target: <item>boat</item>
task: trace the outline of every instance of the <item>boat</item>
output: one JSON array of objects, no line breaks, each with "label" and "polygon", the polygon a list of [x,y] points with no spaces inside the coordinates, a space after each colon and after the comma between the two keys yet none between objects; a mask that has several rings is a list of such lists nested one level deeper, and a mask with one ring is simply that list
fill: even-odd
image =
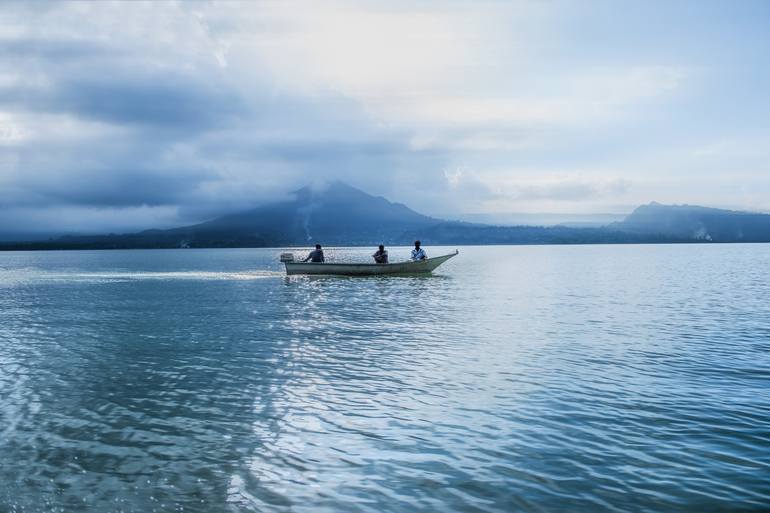
[{"label": "boat", "polygon": [[440,265],[458,254],[458,249],[453,253],[417,261],[408,261],[383,264],[369,263],[332,263],[294,262],[292,253],[285,253],[281,255],[281,260],[285,265],[287,275],[296,275],[300,274],[313,275],[367,276],[409,274],[429,274]]}]

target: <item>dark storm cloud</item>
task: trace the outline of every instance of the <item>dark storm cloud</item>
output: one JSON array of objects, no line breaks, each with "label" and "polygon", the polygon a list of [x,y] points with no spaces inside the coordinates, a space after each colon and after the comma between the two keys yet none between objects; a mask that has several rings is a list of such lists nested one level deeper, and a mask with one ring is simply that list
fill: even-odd
[{"label": "dark storm cloud", "polygon": [[150,206],[175,205],[181,202],[196,189],[200,181],[206,178],[206,174],[187,170],[166,170],[158,171],[135,169],[120,169],[110,168],[106,170],[99,170],[88,172],[77,172],[69,170],[58,177],[47,176],[44,183],[36,184],[35,191],[49,204],[58,204],[77,205],[89,207],[111,207],[120,208],[145,205]]},{"label": "dark storm cloud", "polygon": [[[51,3],[36,8],[15,4],[11,10],[0,11],[0,20],[27,28],[3,38],[0,50],[0,102],[0,113],[10,113],[7,127],[13,144],[0,149],[4,195],[0,201],[0,231],[28,217],[37,208],[41,213],[33,222],[57,224],[56,209],[68,212],[67,222],[98,228],[95,212],[121,212],[147,219],[146,208],[177,212],[179,223],[195,222],[271,200],[314,181],[340,179],[365,189],[399,198],[392,185],[399,175],[407,191],[435,181],[417,169],[441,169],[442,156],[436,150],[410,150],[408,131],[380,125],[359,101],[330,86],[310,93],[277,85],[268,65],[256,58],[231,67],[219,53],[217,40],[240,30],[237,18],[209,16],[199,25],[192,9],[181,6],[139,4],[135,7]],[[253,27],[279,37],[276,26],[264,22]],[[80,210],[88,222],[76,223]]]},{"label": "dark storm cloud", "polygon": [[[249,107],[235,91],[221,80],[216,67],[189,70],[175,65],[149,66],[127,49],[104,43],[32,36],[4,40],[0,48],[0,65],[9,72],[10,80],[0,81],[0,111],[9,112],[24,123],[18,128],[8,129],[26,137],[12,146],[0,149],[4,162],[13,166],[2,172],[15,178],[5,185],[0,206],[0,229],[8,229],[3,210],[39,208],[48,212],[58,205],[71,210],[81,208],[91,216],[94,208],[125,209],[131,207],[181,206],[188,202],[218,201],[200,193],[201,184],[222,180],[213,166],[200,165],[193,157],[179,157],[178,145],[193,147],[208,133],[223,129],[251,115]],[[50,139],[37,135],[52,133]]]},{"label": "dark storm cloud", "polygon": [[115,124],[142,125],[154,126],[160,129],[181,132],[193,132],[221,127],[239,116],[245,116],[248,112],[248,107],[234,91],[226,89],[214,87],[193,77],[168,73],[143,74],[138,72],[131,74],[117,74],[107,68],[96,71],[97,77],[85,76],[48,76],[50,83],[43,86],[28,84],[0,87],[0,103],[15,110],[22,109],[39,112],[66,113],[79,118]]},{"label": "dark storm cloud", "polygon": [[118,124],[131,124],[150,125],[161,128],[179,130],[187,132],[221,127],[234,117],[245,114],[245,106],[233,92],[219,90],[176,75],[151,75],[140,77],[133,77],[67,80],[59,84],[58,90],[51,99],[53,108],[62,109],[79,117]]}]

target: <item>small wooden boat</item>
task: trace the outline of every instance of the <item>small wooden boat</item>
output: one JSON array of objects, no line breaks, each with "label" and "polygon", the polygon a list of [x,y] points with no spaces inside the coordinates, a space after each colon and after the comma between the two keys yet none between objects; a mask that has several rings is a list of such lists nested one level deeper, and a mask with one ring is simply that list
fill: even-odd
[{"label": "small wooden boat", "polygon": [[457,255],[460,252],[456,250],[455,253],[417,261],[408,261],[384,264],[354,263],[328,263],[296,262],[290,261],[282,255],[281,261],[285,264],[287,275],[305,274],[322,275],[367,276],[401,274],[426,274],[430,273],[447,260]]}]

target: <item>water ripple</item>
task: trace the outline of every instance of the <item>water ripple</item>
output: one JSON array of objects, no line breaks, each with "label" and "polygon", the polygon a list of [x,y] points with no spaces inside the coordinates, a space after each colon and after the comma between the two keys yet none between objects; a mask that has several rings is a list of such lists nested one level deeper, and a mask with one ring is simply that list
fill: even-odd
[{"label": "water ripple", "polygon": [[[553,512],[767,511],[770,468],[770,330],[766,300],[770,292],[770,246],[466,247],[433,278],[353,278],[285,277],[276,259],[280,250],[4,253],[0,274],[0,511],[174,512],[399,512],[404,511]],[[366,251],[337,248],[337,258],[366,259]],[[408,248],[393,248],[394,257],[404,257]]]}]

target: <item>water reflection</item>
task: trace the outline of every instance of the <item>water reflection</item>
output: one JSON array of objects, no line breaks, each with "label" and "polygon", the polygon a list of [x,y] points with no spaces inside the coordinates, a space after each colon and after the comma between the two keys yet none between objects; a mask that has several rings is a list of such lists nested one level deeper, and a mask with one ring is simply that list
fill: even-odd
[{"label": "water reflection", "polygon": [[[355,480],[366,482],[370,478],[347,472],[348,468],[365,469],[373,464],[378,452],[369,446],[374,443],[385,447],[399,443],[388,424],[408,421],[409,412],[419,408],[419,396],[426,393],[418,377],[425,362],[414,357],[414,337],[430,329],[424,321],[433,299],[415,303],[415,312],[396,323],[389,319],[387,304],[425,293],[426,280],[411,282],[396,278],[381,278],[359,280],[311,278],[285,280],[283,303],[285,307],[284,324],[291,334],[290,342],[280,364],[273,369],[274,382],[268,395],[256,398],[255,407],[259,414],[253,430],[262,443],[249,464],[250,476],[236,475],[231,482],[231,500],[263,507],[292,504],[298,507],[312,499],[304,490],[314,492],[321,489],[330,495],[339,493],[341,499]],[[350,298],[362,284],[371,285],[371,305],[363,308],[359,301],[355,323],[350,317]],[[400,415],[383,414],[383,406],[401,408]],[[423,354],[430,354],[431,338],[419,345]],[[406,384],[413,398],[400,397]],[[440,323],[445,312],[431,318]]]},{"label": "water reflection", "polygon": [[770,251],[761,246],[562,247],[467,248],[431,278],[284,277],[274,251],[165,252],[155,262],[142,252],[10,254],[0,268],[0,511],[624,511],[759,510],[770,500],[764,481],[768,470],[770,345],[766,303]]}]

